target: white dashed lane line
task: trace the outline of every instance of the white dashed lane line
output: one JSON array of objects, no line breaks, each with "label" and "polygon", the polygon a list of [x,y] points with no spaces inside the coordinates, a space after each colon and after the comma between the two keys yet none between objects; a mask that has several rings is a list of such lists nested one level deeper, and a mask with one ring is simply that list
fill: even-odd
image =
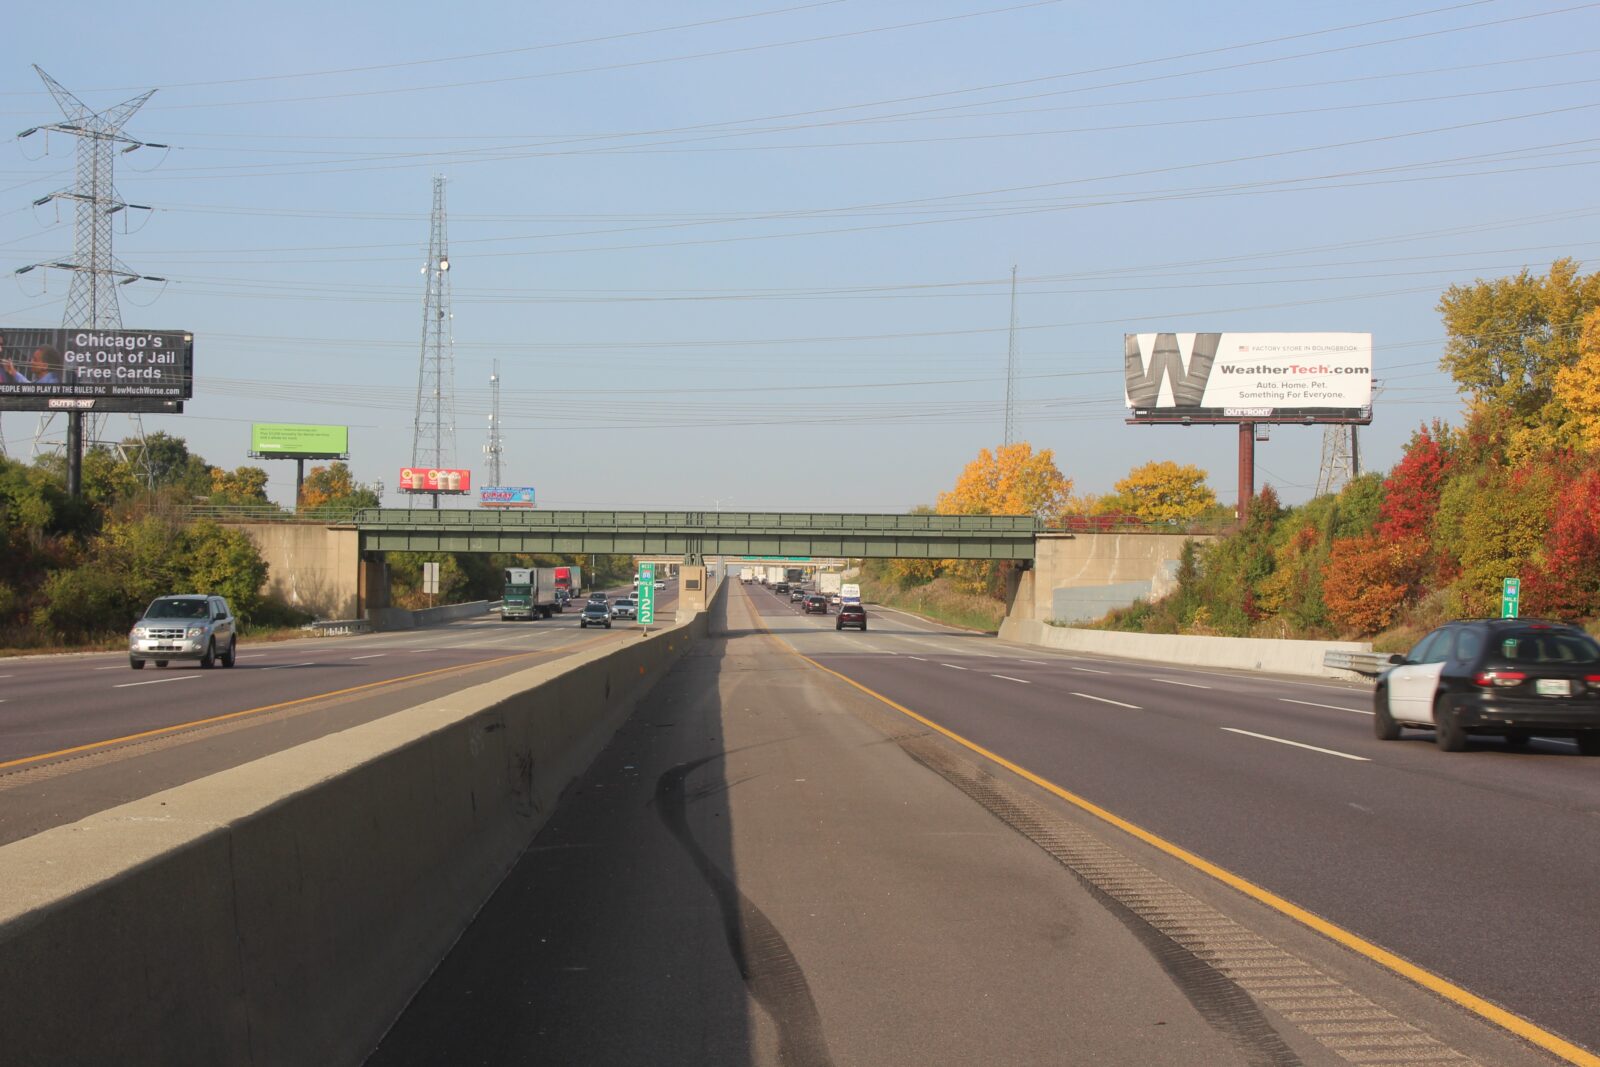
[{"label": "white dashed lane line", "polygon": [[1140,706],[1125,703],[1118,701],[1079,692],[1074,692],[1070,694],[1084,699],[1135,710],[1143,710]]},{"label": "white dashed lane line", "polygon": [[999,674],[994,674],[990,676],[997,678],[1023,684],[1033,684],[1027,680]]},{"label": "white dashed lane line", "polygon": [[123,688],[188,680],[193,680],[202,676],[197,674],[188,674],[166,678],[137,682],[123,683],[112,686],[115,688]]},{"label": "white dashed lane line", "polygon": [[260,668],[264,671],[269,671],[317,665],[314,661],[307,661],[307,662],[291,664],[283,664],[270,667]]},{"label": "white dashed lane line", "polygon": [[969,670],[969,668],[947,663],[941,663],[940,665],[953,669],[962,670]]},{"label": "white dashed lane line", "polygon": [[381,658],[387,655],[387,653],[375,653],[361,656],[351,657],[352,661],[365,660],[375,658]]},{"label": "white dashed lane line", "polygon": [[1085,673],[1106,674],[1112,673],[1109,671],[1073,666],[1068,669]]},{"label": "white dashed lane line", "polygon": [[1373,711],[1298,700],[1279,697],[1279,701],[1295,704],[1370,716],[1374,715]]},{"label": "white dashed lane line", "polygon": [[1369,762],[1368,758],[1277,737],[1234,728],[1222,727],[1224,731],[1329,755],[1353,761]]},{"label": "white dashed lane line", "polygon": [[1150,678],[1151,681],[1159,682],[1165,684],[1194,688],[1205,689],[1210,689],[1213,687],[1205,685],[1180,681],[1172,679],[1160,678]]}]

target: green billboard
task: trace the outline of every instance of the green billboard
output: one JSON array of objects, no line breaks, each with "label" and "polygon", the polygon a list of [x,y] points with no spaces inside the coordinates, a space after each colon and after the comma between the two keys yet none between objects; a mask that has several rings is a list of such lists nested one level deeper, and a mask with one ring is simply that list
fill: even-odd
[{"label": "green billboard", "polygon": [[348,454],[348,432],[346,426],[295,424],[251,424],[251,454],[260,457],[292,457],[319,458],[342,457]]}]

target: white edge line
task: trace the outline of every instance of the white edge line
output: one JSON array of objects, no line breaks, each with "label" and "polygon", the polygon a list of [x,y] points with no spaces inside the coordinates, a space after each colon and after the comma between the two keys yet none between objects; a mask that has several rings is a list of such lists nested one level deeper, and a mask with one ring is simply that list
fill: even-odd
[{"label": "white edge line", "polygon": [[1374,711],[1359,709],[1355,709],[1344,707],[1279,697],[1281,702],[1341,711],[1369,716],[1375,715]]},{"label": "white edge line", "polygon": [[1022,684],[1032,684],[1031,681],[1001,674],[994,674],[990,676],[1002,679],[1007,680]]},{"label": "white edge line", "polygon": [[1270,741],[1354,761],[1369,762],[1368,758],[1319,747],[1294,741],[1240,729],[1225,727],[1221,727],[1224,731]]},{"label": "white edge line", "polygon": [[1142,707],[1088,694],[1073,691],[1072,695],[1082,698],[1113,705],[1134,710],[1142,710]]},{"label": "white edge line", "polygon": [[115,688],[121,688],[196,679],[202,676],[198,674],[189,674],[176,676],[170,678],[156,679],[144,681],[118,684],[113,686]]},{"label": "white edge line", "polygon": [[308,661],[303,663],[287,664],[282,664],[270,667],[261,668],[264,672],[272,670],[293,668],[313,665],[317,665],[316,661]]}]

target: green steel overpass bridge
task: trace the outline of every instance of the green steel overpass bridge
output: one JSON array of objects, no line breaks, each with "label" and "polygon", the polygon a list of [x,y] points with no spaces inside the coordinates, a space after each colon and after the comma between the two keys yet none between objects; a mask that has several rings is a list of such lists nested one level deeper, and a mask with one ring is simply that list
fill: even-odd
[{"label": "green steel overpass bridge", "polygon": [[1038,523],[1032,516],[918,515],[704,511],[575,511],[460,509],[367,509],[353,515],[361,553],[396,551],[512,553],[569,553],[674,556],[694,566],[709,558],[745,556],[1033,560]]}]

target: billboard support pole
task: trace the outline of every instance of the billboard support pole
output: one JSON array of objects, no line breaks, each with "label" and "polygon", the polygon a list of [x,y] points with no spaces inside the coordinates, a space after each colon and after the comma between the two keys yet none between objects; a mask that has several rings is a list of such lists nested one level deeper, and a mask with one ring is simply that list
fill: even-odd
[{"label": "billboard support pole", "polygon": [[297,457],[296,462],[297,466],[296,483],[295,506],[297,512],[300,508],[302,503],[303,485],[305,469],[304,466],[305,461],[303,457]]},{"label": "billboard support pole", "polygon": [[81,478],[83,443],[83,414],[74,410],[67,415],[66,458],[67,462],[66,481],[66,490],[69,497],[76,498],[81,495]]},{"label": "billboard support pole", "polygon": [[1246,525],[1250,502],[1254,493],[1254,467],[1255,423],[1239,423],[1238,463],[1238,486],[1237,521],[1240,529]]}]

